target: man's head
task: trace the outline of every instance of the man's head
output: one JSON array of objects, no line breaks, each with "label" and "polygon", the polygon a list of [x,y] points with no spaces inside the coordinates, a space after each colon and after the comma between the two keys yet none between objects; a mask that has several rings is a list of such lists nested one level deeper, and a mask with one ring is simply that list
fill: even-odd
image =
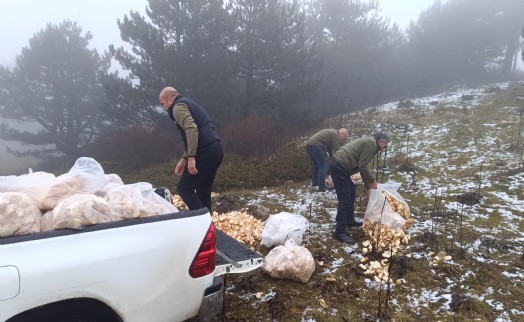
[{"label": "man's head", "polygon": [[345,141],[348,137],[348,130],[346,128],[342,128],[338,130],[338,133],[340,141]]},{"label": "man's head", "polygon": [[380,151],[382,151],[387,147],[389,142],[390,142],[390,136],[385,133],[381,132],[377,132],[373,134],[373,136],[379,147]]},{"label": "man's head", "polygon": [[171,87],[166,87],[160,92],[159,97],[159,99],[160,103],[165,111],[167,111],[169,107],[173,102],[176,96],[180,94],[178,92],[175,88]]}]

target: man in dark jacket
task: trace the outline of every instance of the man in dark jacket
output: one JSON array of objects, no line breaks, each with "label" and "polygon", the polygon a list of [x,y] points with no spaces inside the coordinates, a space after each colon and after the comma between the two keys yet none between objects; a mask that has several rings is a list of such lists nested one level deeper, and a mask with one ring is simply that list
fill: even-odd
[{"label": "man in dark jacket", "polygon": [[181,177],[176,190],[190,210],[207,207],[212,215],[211,198],[212,186],[218,169],[223,159],[223,151],[220,138],[217,133],[214,125],[204,108],[192,100],[180,95],[174,87],[165,87],[160,93],[159,97],[160,103],[169,116],[175,123],[182,137],[185,149],[183,156],[176,165],[175,174]]},{"label": "man in dark jacket", "polygon": [[326,190],[325,183],[326,172],[328,165],[326,158],[326,153],[330,158],[333,157],[334,152],[338,150],[340,143],[344,142],[348,137],[348,131],[346,128],[342,128],[337,131],[336,129],[324,129],[316,133],[310,137],[306,144],[306,149],[313,162],[312,187],[318,186],[318,191],[322,192]]},{"label": "man in dark jacket", "polygon": [[390,141],[389,135],[377,131],[372,137],[359,138],[345,145],[336,152],[329,164],[329,167],[338,199],[338,203],[336,219],[335,239],[352,245],[356,242],[347,234],[346,229],[350,227],[362,227],[362,221],[356,221],[354,217],[354,208],[356,191],[356,187],[350,176],[359,172],[367,189],[377,189],[377,184],[370,172],[368,166],[369,163],[379,151],[383,151],[387,146]]}]

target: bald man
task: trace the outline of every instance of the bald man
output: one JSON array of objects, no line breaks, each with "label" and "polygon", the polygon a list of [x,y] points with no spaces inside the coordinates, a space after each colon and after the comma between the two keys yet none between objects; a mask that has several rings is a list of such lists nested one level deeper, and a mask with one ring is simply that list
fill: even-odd
[{"label": "bald man", "polygon": [[212,215],[211,198],[212,186],[218,169],[224,156],[220,138],[206,110],[196,102],[179,94],[174,87],[165,87],[159,94],[160,103],[180,132],[184,144],[185,152],[175,167],[175,174],[181,177],[177,187],[177,192],[190,210],[206,207]]},{"label": "bald man", "polygon": [[338,130],[334,129],[325,129],[318,132],[309,138],[306,144],[306,149],[313,163],[312,186],[314,187],[318,186],[318,192],[324,192],[326,189],[325,185],[326,173],[328,166],[326,158],[326,153],[331,158],[338,149],[341,143],[345,142],[348,137],[348,131],[345,127]]}]

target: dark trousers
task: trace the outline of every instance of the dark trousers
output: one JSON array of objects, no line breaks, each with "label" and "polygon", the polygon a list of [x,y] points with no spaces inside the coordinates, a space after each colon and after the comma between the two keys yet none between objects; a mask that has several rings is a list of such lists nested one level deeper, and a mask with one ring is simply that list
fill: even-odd
[{"label": "dark trousers", "polygon": [[188,207],[191,210],[199,209],[204,207],[208,208],[212,216],[211,198],[212,186],[218,169],[223,159],[224,154],[221,143],[217,142],[204,148],[197,150],[197,155],[195,160],[198,173],[193,175],[188,172],[187,165],[186,166],[177,187],[177,192]]},{"label": "dark trousers", "polygon": [[335,234],[341,234],[345,233],[348,224],[354,221],[354,208],[356,192],[356,187],[345,169],[341,166],[339,162],[332,158],[329,163],[329,167],[334,186],[337,196],[338,202],[336,220]]},{"label": "dark trousers", "polygon": [[325,190],[325,181],[326,173],[328,165],[326,159],[326,155],[323,149],[318,146],[306,145],[306,149],[309,155],[313,162],[312,186],[318,186],[320,191]]}]

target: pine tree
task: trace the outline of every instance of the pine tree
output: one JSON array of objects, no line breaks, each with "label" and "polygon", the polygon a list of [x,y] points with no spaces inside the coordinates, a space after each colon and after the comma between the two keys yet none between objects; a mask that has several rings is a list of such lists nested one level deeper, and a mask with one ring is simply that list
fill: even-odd
[{"label": "pine tree", "polygon": [[135,11],[118,22],[123,40],[131,45],[131,50],[122,47],[110,49],[115,58],[129,75],[124,81],[116,74],[108,75],[103,83],[109,100],[105,105],[104,110],[114,116],[128,116],[125,122],[144,122],[152,124],[159,122],[157,110],[153,107],[159,106],[158,95],[164,86],[173,86],[183,95],[194,99],[204,106],[215,120],[230,112],[228,97],[232,97],[235,89],[233,82],[236,71],[234,71],[233,32],[235,26],[229,13],[230,7],[221,0],[181,0],[177,1],[159,0],[149,0],[149,5],[146,11],[147,17],[142,16]]},{"label": "pine tree", "polygon": [[237,50],[240,57],[240,69],[239,78],[243,91],[244,102],[242,115],[248,115],[254,113],[262,113],[266,115],[271,115],[273,120],[289,124],[289,120],[293,119],[296,125],[308,122],[308,113],[311,106],[311,100],[315,93],[318,83],[317,75],[320,66],[315,56],[314,43],[305,35],[304,28],[305,15],[300,11],[297,1],[287,3],[276,0],[236,0],[234,7],[238,22],[236,37],[237,41]]},{"label": "pine tree", "polygon": [[[98,52],[87,47],[92,37],[89,32],[83,35],[80,27],[75,22],[65,21],[57,26],[49,23],[45,29],[35,34],[29,41],[29,47],[24,47],[17,57],[16,66],[12,71],[4,67],[0,69],[0,87],[4,89],[0,94],[5,104],[0,107],[0,114],[2,118],[13,122],[3,125],[1,133],[3,139],[16,141],[36,146],[30,150],[10,150],[16,156],[32,155],[43,161],[64,155],[67,159],[67,165],[74,163],[76,159],[84,154],[86,147],[98,132],[100,124],[99,111],[99,104],[103,99],[103,90],[99,81],[100,74],[106,72],[109,65],[108,59],[99,56]],[[30,131],[20,130],[14,122],[31,123],[36,130]]]}]

